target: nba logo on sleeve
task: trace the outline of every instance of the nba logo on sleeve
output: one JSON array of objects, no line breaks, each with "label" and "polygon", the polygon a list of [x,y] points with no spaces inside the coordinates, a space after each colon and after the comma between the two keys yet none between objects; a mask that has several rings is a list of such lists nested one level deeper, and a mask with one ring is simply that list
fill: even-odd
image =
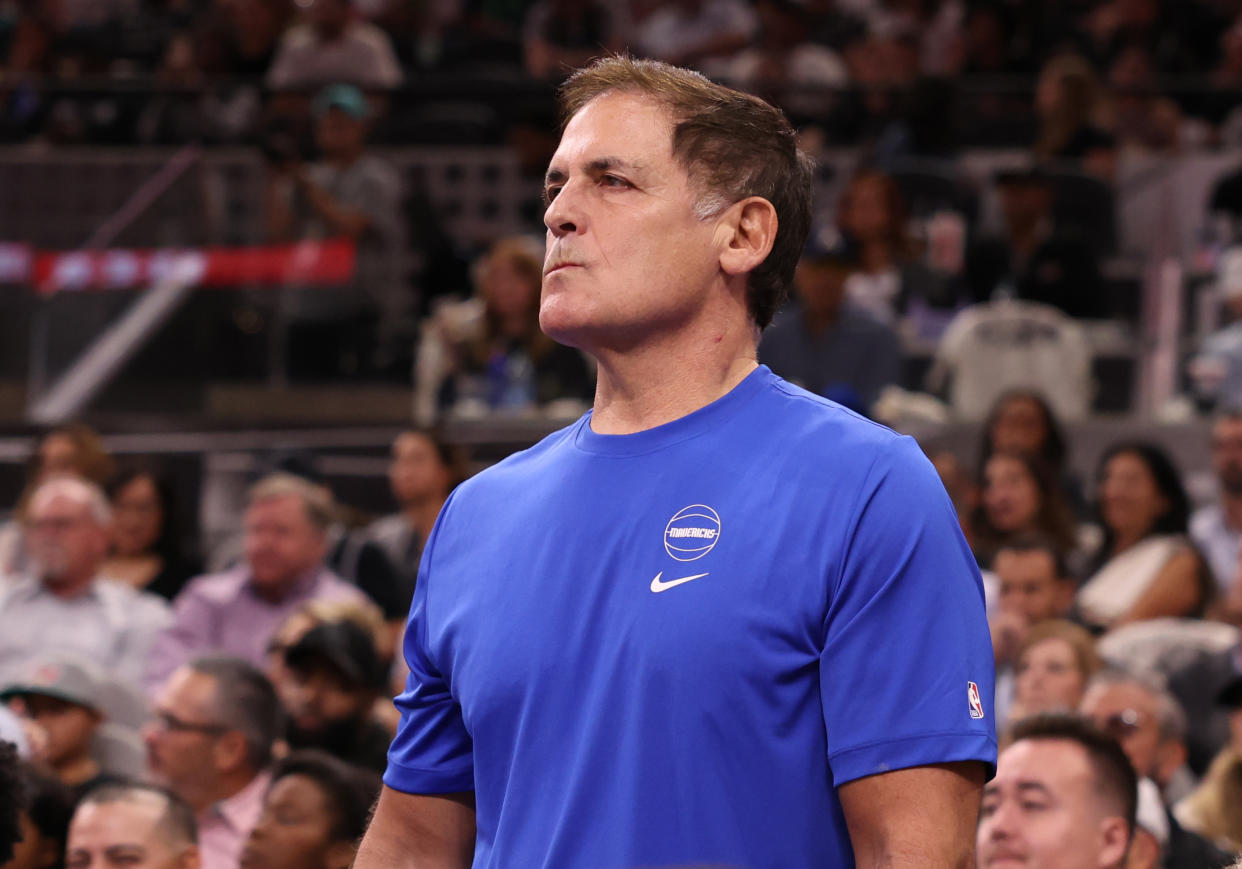
[{"label": "nba logo on sleeve", "polygon": [[970,715],[972,719],[982,719],[984,716],[984,711],[979,691],[977,684],[972,681],[968,681],[968,702]]}]

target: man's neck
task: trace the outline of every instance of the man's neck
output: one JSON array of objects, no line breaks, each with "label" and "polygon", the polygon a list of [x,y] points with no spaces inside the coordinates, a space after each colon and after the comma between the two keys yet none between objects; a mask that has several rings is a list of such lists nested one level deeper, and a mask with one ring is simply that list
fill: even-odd
[{"label": "man's neck", "polygon": [[1221,496],[1221,507],[1226,526],[1233,531],[1242,531],[1242,493],[1236,494],[1223,492]]},{"label": "man's neck", "polygon": [[220,777],[205,787],[200,794],[188,794],[184,796],[195,812],[200,815],[215,805],[236,795],[248,786],[256,778],[257,774],[247,769]]},{"label": "man's neck", "polygon": [[438,494],[430,497],[417,499],[406,504],[402,510],[402,514],[408,524],[424,539],[429,533],[447,496]]},{"label": "man's neck", "polygon": [[63,576],[52,579],[43,577],[43,586],[50,593],[56,597],[67,600],[79,597],[87,592],[92,586],[95,574],[70,577]]},{"label": "man's neck", "polygon": [[652,342],[645,348],[595,353],[599,366],[591,429],[600,434],[630,434],[659,426],[687,415],[726,395],[757,367],[756,354],[757,334],[750,320],[718,318],[711,321]]},{"label": "man's neck", "polygon": [[82,784],[99,775],[100,767],[87,753],[57,765],[56,770],[57,777],[64,783],[72,787]]}]

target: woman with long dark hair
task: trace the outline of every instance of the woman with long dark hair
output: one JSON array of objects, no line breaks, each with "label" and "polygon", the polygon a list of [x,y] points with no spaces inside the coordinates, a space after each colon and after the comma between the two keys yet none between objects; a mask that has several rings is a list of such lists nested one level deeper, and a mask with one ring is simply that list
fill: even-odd
[{"label": "woman with long dark hair", "polygon": [[1062,495],[1052,472],[1042,460],[1030,453],[1004,449],[995,453],[985,462],[981,484],[981,496],[971,518],[971,536],[972,548],[981,567],[988,568],[996,552],[1007,543],[1020,537],[1035,535],[1050,538],[1062,554],[1068,555],[1077,545],[1077,534],[1072,512]]},{"label": "woman with long dark hair", "polygon": [[107,489],[113,512],[112,545],[110,554],[101,567],[101,574],[171,600],[191,577],[199,572],[201,565],[184,555],[179,534],[172,488],[165,476],[149,468],[133,467],[121,472]]},{"label": "woman with long dark hair", "polygon": [[1194,615],[1202,611],[1211,594],[1211,582],[1206,565],[1187,537],[1190,504],[1179,473],[1164,449],[1146,442],[1122,442],[1109,447],[1100,460],[1096,476],[1096,509],[1104,537],[1091,566],[1095,568],[1076,599],[1085,622],[1104,629],[1158,617]]}]

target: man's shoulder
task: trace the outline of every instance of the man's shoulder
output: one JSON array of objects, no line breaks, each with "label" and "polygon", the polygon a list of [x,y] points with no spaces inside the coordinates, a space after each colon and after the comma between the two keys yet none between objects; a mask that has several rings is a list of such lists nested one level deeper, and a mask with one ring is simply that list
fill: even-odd
[{"label": "man's shoulder", "polygon": [[905,437],[891,429],[837,403],[773,375],[762,400],[769,406],[764,409],[764,423],[780,423],[784,428],[784,445],[791,449],[833,454],[835,462],[843,460],[843,451],[873,452],[891,449]]},{"label": "man's shoulder", "polygon": [[1222,512],[1219,503],[1210,503],[1196,509],[1192,514],[1189,521],[1189,531],[1191,536],[1196,539],[1211,535],[1218,531],[1222,523]]},{"label": "man's shoulder", "polygon": [[178,596],[177,601],[188,600],[198,600],[204,603],[219,606],[232,602],[239,597],[247,582],[247,575],[243,568],[234,568],[223,572],[201,575],[190,580]]},{"label": "man's shoulder", "polygon": [[455,501],[465,497],[489,496],[498,489],[507,489],[515,485],[520,486],[533,479],[538,479],[549,473],[566,454],[566,450],[571,446],[574,433],[580,425],[585,424],[585,415],[572,423],[547,435],[530,447],[516,452],[467,479],[458,488],[455,494]]}]

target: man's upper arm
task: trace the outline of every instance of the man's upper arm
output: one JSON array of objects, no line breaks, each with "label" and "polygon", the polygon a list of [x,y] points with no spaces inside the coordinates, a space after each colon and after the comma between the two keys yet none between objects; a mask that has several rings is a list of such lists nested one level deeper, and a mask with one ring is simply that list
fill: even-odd
[{"label": "man's upper arm", "polygon": [[353,869],[450,869],[454,867],[469,867],[472,861],[475,833],[474,792],[433,795],[408,794],[384,786],[367,832],[359,850]]},{"label": "man's upper arm", "polygon": [[986,770],[983,762],[960,762],[911,768],[857,779],[840,786],[838,793],[849,831],[858,869],[925,867],[936,869],[967,869],[974,866],[975,829]]}]

